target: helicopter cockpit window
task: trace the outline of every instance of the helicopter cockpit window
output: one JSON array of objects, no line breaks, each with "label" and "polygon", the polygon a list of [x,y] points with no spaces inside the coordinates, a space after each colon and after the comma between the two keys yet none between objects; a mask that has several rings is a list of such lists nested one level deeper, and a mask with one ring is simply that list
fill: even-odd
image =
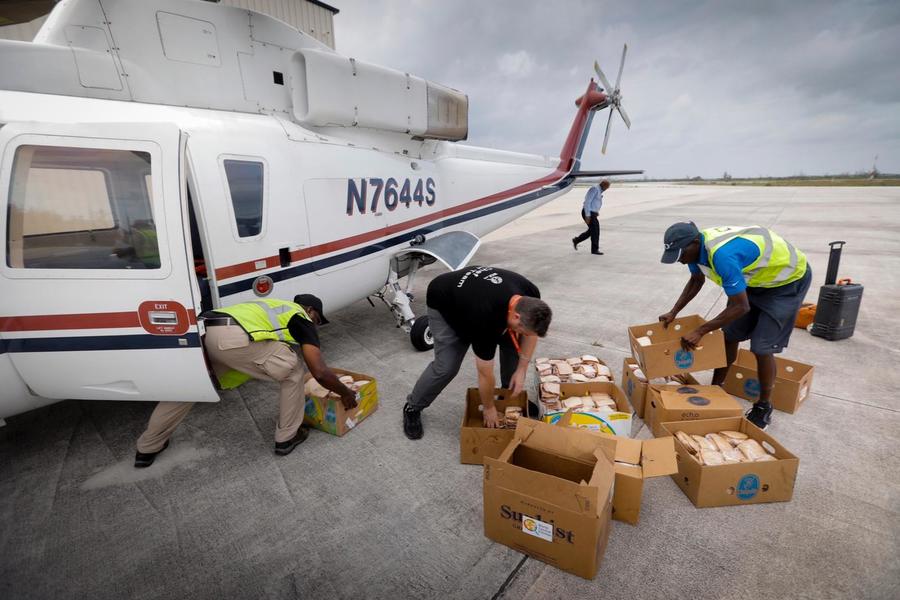
[{"label": "helicopter cockpit window", "polygon": [[6,260],[8,267],[38,269],[160,269],[160,254],[147,179],[152,171],[150,153],[137,151],[31,145],[18,146],[15,154],[9,193]]},{"label": "helicopter cockpit window", "polygon": [[264,178],[263,164],[259,162],[229,159],[224,161],[224,166],[229,188],[238,235],[242,238],[258,236],[261,232],[263,219]]}]

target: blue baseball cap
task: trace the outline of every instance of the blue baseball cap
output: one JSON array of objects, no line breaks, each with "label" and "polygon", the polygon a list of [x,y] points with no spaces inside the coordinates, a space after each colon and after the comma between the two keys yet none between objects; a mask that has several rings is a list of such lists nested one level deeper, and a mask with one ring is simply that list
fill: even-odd
[{"label": "blue baseball cap", "polygon": [[700,233],[696,225],[692,222],[680,222],[672,225],[667,229],[664,235],[664,252],[660,262],[668,264],[674,263],[679,259],[682,250],[692,242],[699,237]]}]

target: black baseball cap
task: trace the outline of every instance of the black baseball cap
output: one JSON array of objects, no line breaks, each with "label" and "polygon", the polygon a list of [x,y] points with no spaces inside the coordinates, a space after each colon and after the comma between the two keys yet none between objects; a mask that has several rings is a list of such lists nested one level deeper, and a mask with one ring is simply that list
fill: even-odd
[{"label": "black baseball cap", "polygon": [[662,263],[670,264],[676,262],[680,256],[682,250],[698,237],[700,233],[696,225],[692,222],[680,222],[672,225],[667,229],[664,235],[664,252],[661,259]]},{"label": "black baseball cap", "polygon": [[320,317],[320,325],[324,325],[329,322],[325,317],[323,309],[323,304],[320,298],[311,294],[299,294],[294,297],[294,303],[316,310]]}]

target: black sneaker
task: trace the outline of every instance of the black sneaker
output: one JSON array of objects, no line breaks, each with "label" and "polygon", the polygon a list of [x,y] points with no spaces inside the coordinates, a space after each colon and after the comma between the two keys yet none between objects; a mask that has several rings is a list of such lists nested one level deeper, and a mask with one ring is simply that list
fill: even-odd
[{"label": "black sneaker", "polygon": [[289,454],[300,444],[306,440],[309,434],[309,428],[301,426],[293,438],[284,442],[275,442],[275,453],[278,455],[284,456]]},{"label": "black sneaker", "polygon": [[424,432],[421,420],[421,411],[413,409],[407,404],[403,407],[403,427],[405,435],[412,440],[417,440],[423,437]]},{"label": "black sneaker", "polygon": [[773,407],[768,403],[764,403],[756,402],[745,415],[748,420],[759,428],[764,430],[771,423],[771,415],[773,411]]},{"label": "black sneaker", "polygon": [[156,457],[164,451],[169,445],[168,439],[159,451],[152,453],[148,453],[136,452],[134,466],[136,468],[146,468],[152,465]]},{"label": "black sneaker", "polygon": [[592,251],[591,254],[594,255],[602,255],[605,254],[601,251]]},{"label": "black sneaker", "polygon": [[578,242],[577,238],[572,238],[572,240],[573,246],[576,251],[578,250]]}]

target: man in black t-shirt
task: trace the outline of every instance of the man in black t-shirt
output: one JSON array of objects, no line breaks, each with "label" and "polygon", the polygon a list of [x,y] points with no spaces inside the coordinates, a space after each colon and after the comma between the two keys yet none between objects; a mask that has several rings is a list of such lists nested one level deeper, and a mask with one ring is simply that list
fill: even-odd
[{"label": "man in black t-shirt", "polygon": [[522,391],[527,370],[539,337],[545,337],[553,312],[541,299],[539,289],[526,278],[514,272],[492,267],[472,266],[438,276],[428,285],[427,296],[429,325],[434,339],[434,358],[419,378],[404,408],[404,432],[409,439],[420,439],[423,434],[421,411],[430,405],[456,375],[469,346],[474,350],[485,426],[491,428],[499,426],[498,414],[494,403],[494,359],[498,346],[500,353],[501,387],[510,389],[515,393]]}]

